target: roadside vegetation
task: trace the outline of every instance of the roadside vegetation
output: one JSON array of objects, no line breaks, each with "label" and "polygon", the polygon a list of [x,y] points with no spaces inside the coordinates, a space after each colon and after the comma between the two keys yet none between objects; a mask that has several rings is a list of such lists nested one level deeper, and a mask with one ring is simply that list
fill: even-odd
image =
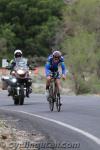
[{"label": "roadside vegetation", "polygon": [[49,52],[50,47],[54,44],[54,38],[55,34],[59,27],[62,19],[62,15],[61,11],[64,4],[63,1],[59,0],[38,0],[40,1],[34,0],[20,0],[22,1],[14,0],[0,0],[0,53],[0,57],[9,56],[10,58],[12,54],[13,56],[13,51],[17,48],[22,49],[24,52],[25,56],[32,56],[36,55],[41,56],[47,56]]},{"label": "roadside vegetation", "polygon": [[68,67],[70,74],[70,76],[73,81],[75,89],[75,93],[77,94],[86,93],[99,93],[100,91],[100,20],[99,16],[100,12],[100,2],[97,0],[87,0],[89,1],[83,0],[77,0],[73,3],[67,4],[66,5],[63,12],[64,21],[62,26],[63,28],[63,37],[61,43],[61,47],[65,53],[66,63]]}]

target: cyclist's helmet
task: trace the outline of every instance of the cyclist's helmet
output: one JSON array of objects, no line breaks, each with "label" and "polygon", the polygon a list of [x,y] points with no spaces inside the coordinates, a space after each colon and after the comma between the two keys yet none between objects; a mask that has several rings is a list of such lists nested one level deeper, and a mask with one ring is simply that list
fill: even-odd
[{"label": "cyclist's helmet", "polygon": [[14,54],[15,58],[22,57],[22,51],[18,49],[16,50],[15,50]]},{"label": "cyclist's helmet", "polygon": [[62,55],[60,51],[54,51],[52,55],[53,55],[53,58],[56,58],[60,59]]}]

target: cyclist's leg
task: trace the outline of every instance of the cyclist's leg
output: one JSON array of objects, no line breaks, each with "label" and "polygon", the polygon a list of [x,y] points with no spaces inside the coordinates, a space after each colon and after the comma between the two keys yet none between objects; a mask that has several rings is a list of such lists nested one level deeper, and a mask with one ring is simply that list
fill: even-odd
[{"label": "cyclist's leg", "polygon": [[57,93],[60,93],[61,89],[61,85],[60,80],[61,77],[58,71],[58,74],[56,78],[56,82],[55,80],[56,84],[56,85],[58,89]]},{"label": "cyclist's leg", "polygon": [[51,76],[47,76],[46,81],[46,87],[45,94],[48,100],[49,96],[49,89],[51,78]]},{"label": "cyclist's leg", "polygon": [[60,99],[62,98],[60,97],[61,89],[60,78],[58,78],[57,80],[56,78],[56,83],[57,89],[56,87],[57,92],[56,90],[57,94],[57,97],[59,97],[59,103],[61,107],[62,104]]},{"label": "cyclist's leg", "polygon": [[51,78],[51,76],[47,76],[46,81],[46,90],[50,90],[49,89]]},{"label": "cyclist's leg", "polygon": [[57,78],[55,82],[56,82],[56,85],[58,89],[58,93],[60,93],[61,89],[61,87],[60,78]]}]

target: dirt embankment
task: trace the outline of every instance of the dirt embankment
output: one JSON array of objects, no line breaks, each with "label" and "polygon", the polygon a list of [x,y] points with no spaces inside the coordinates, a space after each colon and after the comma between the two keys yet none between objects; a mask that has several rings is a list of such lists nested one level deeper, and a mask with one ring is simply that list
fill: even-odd
[{"label": "dirt embankment", "polygon": [[29,149],[36,150],[38,149],[38,145],[40,141],[44,139],[44,136],[42,134],[38,133],[34,130],[30,133],[23,130],[19,130],[11,126],[14,126],[18,120],[4,120],[4,119],[0,117],[0,150],[22,150]]}]

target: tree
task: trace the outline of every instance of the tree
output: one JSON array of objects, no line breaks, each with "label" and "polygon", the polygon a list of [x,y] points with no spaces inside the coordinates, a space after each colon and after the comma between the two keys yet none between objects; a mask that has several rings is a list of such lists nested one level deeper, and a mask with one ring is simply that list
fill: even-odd
[{"label": "tree", "polygon": [[[23,50],[25,55],[41,55],[45,56],[48,54],[50,46],[54,43],[54,37],[56,33],[56,29],[60,26],[60,23],[62,19],[62,8],[64,4],[63,1],[59,0],[39,0],[41,1],[33,0],[20,0],[22,1],[14,0],[1,0],[0,3],[0,19],[1,25],[0,30],[1,30],[0,34],[1,36],[3,35],[7,42],[7,50],[9,53],[11,48],[12,49],[18,48]],[[5,32],[4,30],[5,28]]]}]

